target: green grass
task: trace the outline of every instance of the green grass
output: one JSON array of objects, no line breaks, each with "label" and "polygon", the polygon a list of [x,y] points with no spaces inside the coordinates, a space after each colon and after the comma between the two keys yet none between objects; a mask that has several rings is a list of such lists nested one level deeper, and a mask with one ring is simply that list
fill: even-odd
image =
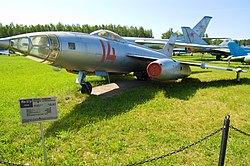
[{"label": "green grass", "polygon": [[[39,123],[21,125],[18,102],[19,98],[56,96],[58,101],[59,115],[59,120],[54,122],[44,122],[45,142],[49,161],[49,165],[123,165],[162,155],[194,142],[218,129],[222,126],[225,115],[231,115],[231,125],[250,133],[250,72],[241,74],[241,84],[235,84],[235,73],[212,70],[204,70],[192,67],[194,74],[184,81],[179,81],[162,83],[156,82],[153,86],[130,89],[119,95],[107,98],[83,95],[79,93],[79,85],[74,84],[76,75],[68,73],[63,70],[59,72],[54,72],[51,66],[38,63],[22,57],[7,57],[1,56],[0,61],[0,112],[1,116],[0,125],[0,161],[7,161],[18,164],[43,165],[43,153],[41,143]],[[217,165],[220,148],[221,132],[203,142],[182,152],[144,165]],[[250,138],[230,129],[225,164],[229,165],[250,165]],[[95,86],[107,83],[104,79],[93,75],[86,78]],[[210,64],[222,66],[227,66],[226,62],[214,61],[214,57],[205,55],[204,59]],[[197,55],[191,57],[186,55],[175,58],[190,61],[200,61],[201,57]],[[236,62],[231,62],[232,67],[242,67],[249,70],[249,66]],[[132,75],[126,78],[132,79]],[[123,79],[119,77],[114,79]]]}]

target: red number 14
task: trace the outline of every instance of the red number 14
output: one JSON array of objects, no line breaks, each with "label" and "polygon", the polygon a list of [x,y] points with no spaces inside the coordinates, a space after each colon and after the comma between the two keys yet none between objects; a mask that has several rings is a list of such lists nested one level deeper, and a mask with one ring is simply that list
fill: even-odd
[{"label": "red number 14", "polygon": [[109,42],[107,42],[108,46],[108,50],[106,55],[106,49],[103,41],[101,40],[100,40],[102,47],[103,54],[102,55],[102,60],[100,61],[104,62],[106,60],[110,60],[113,64],[116,59],[115,49],[112,47],[112,55],[111,52],[111,47]]}]

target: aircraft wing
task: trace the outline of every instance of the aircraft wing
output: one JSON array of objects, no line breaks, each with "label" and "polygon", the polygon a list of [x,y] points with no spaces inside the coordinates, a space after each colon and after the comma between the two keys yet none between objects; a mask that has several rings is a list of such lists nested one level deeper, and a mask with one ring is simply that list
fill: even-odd
[{"label": "aircraft wing", "polygon": [[138,39],[134,41],[135,43],[140,44],[162,44],[163,45],[167,43],[167,39],[166,41],[159,39],[154,39],[148,40],[142,39]]},{"label": "aircraft wing", "polygon": [[220,52],[229,53],[230,53],[230,52],[229,48],[224,47],[220,47],[218,48],[212,49],[212,50]]},{"label": "aircraft wing", "polygon": [[246,56],[227,56],[229,57],[222,59],[225,60],[244,60]]},{"label": "aircraft wing", "polygon": [[197,44],[189,43],[180,43],[176,42],[174,45],[175,47],[186,48],[195,48],[210,49],[219,49],[219,47],[218,46],[208,45]]},{"label": "aircraft wing", "polygon": [[[181,64],[192,66],[199,67],[203,69],[208,69],[208,68],[212,69],[221,70],[227,71],[238,72],[242,72],[246,73],[247,71],[248,70],[243,70],[240,68],[230,68],[226,67],[214,66],[205,64],[205,62],[197,63],[190,62],[178,61]],[[160,58],[148,56],[140,55],[132,54],[128,54],[130,55],[126,55],[129,57],[142,59],[146,60],[150,60],[152,61],[160,59]]]},{"label": "aircraft wing", "polygon": [[[218,46],[214,45],[194,44],[192,43],[187,43],[180,41],[177,40],[173,45],[174,47],[183,48],[187,48],[195,50],[209,51],[207,52],[214,51],[226,53],[230,53],[230,51],[228,47],[224,47],[219,45]],[[143,38],[135,38],[132,42],[139,44],[154,44],[165,45],[168,41],[168,39],[159,39],[147,38],[149,39]]]},{"label": "aircraft wing", "polygon": [[[138,44],[159,44],[163,45],[168,44],[166,43],[170,40],[168,39],[161,39],[147,38],[135,38],[137,39],[132,40],[134,41],[130,40],[131,41]],[[176,41],[177,42],[181,43],[182,41],[183,43],[183,39],[178,37]]]},{"label": "aircraft wing", "polygon": [[231,71],[235,72],[239,73],[237,72],[242,72],[246,73],[247,71],[248,70],[243,70],[240,68],[234,68],[222,67],[216,66],[206,65],[205,62],[200,63],[202,64],[197,63],[187,62],[182,62],[180,61],[181,64],[185,64],[186,65],[199,67],[203,69],[209,69],[207,68],[219,70]]},{"label": "aircraft wing", "polygon": [[[200,49],[207,51],[213,51],[211,50],[221,52],[230,53],[230,50],[228,48],[219,46],[211,45],[194,44],[190,43],[178,42],[178,41],[174,44],[172,44],[176,47],[181,48]],[[168,39],[139,39],[135,39],[134,42],[138,44],[158,44],[165,45],[168,41]]]},{"label": "aircraft wing", "polygon": [[136,54],[128,54],[127,57],[137,58],[147,60],[152,60],[150,61],[157,60],[160,58],[148,56]]},{"label": "aircraft wing", "polygon": [[219,46],[213,45],[206,45],[198,44],[186,43],[176,42],[174,45],[175,47],[184,48],[194,49],[197,50],[195,49],[205,51],[211,52],[209,51],[215,51],[227,53],[230,53],[230,51],[228,47]]},{"label": "aircraft wing", "polygon": [[[183,48],[196,48],[211,49],[217,49],[221,48],[219,46],[209,45],[195,44],[191,43],[177,42],[179,41],[175,42],[175,44],[172,44],[176,47]],[[166,44],[168,40],[154,39],[147,39],[149,40],[141,39],[137,39],[133,41],[138,44],[164,44],[164,45]]]}]

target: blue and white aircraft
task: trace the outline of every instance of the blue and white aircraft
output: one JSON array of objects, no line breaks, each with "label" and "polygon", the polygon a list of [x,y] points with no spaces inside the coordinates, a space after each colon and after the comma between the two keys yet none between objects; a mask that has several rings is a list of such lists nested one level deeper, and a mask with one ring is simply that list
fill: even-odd
[{"label": "blue and white aircraft", "polygon": [[250,50],[247,50],[239,46],[236,42],[232,41],[233,42],[229,42],[228,45],[228,46],[230,50],[231,56],[227,57],[226,59],[225,57],[225,60],[229,60],[229,64],[230,64],[230,60],[240,60],[246,62],[246,63],[250,63]]}]

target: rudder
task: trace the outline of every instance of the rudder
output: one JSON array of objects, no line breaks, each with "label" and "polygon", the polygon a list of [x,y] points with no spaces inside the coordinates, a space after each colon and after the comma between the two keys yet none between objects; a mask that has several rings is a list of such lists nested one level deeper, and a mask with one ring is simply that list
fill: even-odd
[{"label": "rudder", "polygon": [[212,18],[211,16],[204,16],[194,27],[192,30],[198,35],[198,36],[203,37],[209,23]]},{"label": "rudder", "polygon": [[199,36],[189,27],[181,27],[182,29],[183,34],[185,42],[188,43],[196,44],[200,44],[207,45],[207,43]]}]

